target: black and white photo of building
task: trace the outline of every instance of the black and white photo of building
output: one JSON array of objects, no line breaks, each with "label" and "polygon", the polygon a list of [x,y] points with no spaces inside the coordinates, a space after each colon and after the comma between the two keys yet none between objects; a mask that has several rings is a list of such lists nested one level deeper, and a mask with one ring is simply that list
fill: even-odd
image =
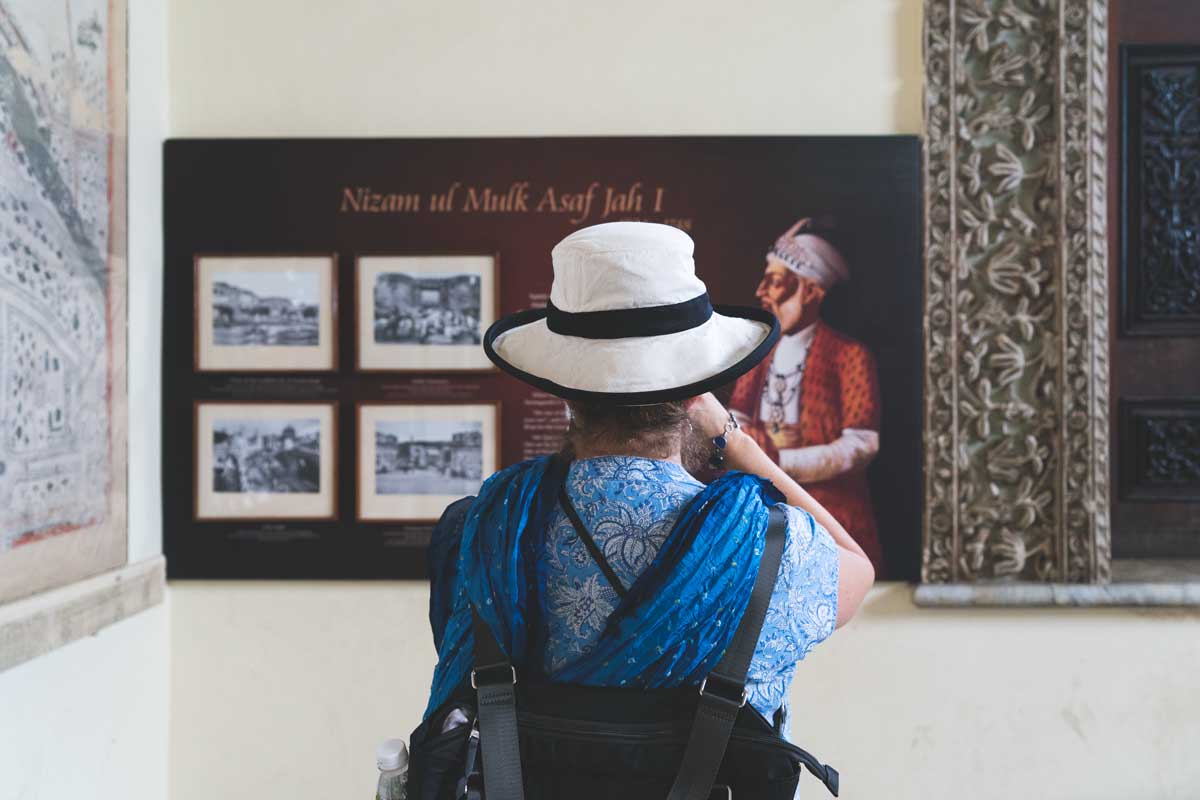
[{"label": "black and white photo of building", "polygon": [[481,341],[481,275],[471,273],[438,275],[419,273],[384,272],[377,275],[374,286],[374,341],[379,344],[463,345],[479,345]]},{"label": "black and white photo of building", "polygon": [[377,421],[375,431],[375,477],[376,495],[412,494],[465,495],[477,491],[483,479],[483,439],[482,424],[478,421]]},{"label": "black and white photo of building", "polygon": [[244,271],[215,274],[212,286],[213,345],[221,346],[319,346],[319,275],[311,272]]},{"label": "black and white photo of building", "polygon": [[320,491],[320,420],[311,419],[252,420],[216,419],[212,424],[213,468],[213,491],[220,493],[316,493]]}]

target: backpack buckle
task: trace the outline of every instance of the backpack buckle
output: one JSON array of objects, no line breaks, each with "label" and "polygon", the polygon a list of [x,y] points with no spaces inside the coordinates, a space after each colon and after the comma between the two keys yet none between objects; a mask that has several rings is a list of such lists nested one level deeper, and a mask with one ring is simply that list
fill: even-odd
[{"label": "backpack buckle", "polygon": [[[511,672],[511,683],[515,685],[517,681],[515,666],[508,664],[495,664],[472,669],[470,675],[470,681],[472,689],[478,690],[478,676],[482,675],[485,678],[489,677],[488,672],[497,670],[501,670],[506,666]],[[502,679],[498,680],[485,680],[484,682],[488,684],[503,683]]]},{"label": "backpack buckle", "polygon": [[712,697],[732,704],[736,704],[738,708],[745,707],[748,696],[748,691],[744,686],[740,686],[741,692],[740,699],[735,699],[719,693],[713,692],[706,692],[709,679],[716,677],[718,681],[722,681],[728,684],[736,690],[739,686],[732,681],[724,680],[719,676],[714,674],[710,674],[703,679],[699,688],[699,694],[703,697]]}]

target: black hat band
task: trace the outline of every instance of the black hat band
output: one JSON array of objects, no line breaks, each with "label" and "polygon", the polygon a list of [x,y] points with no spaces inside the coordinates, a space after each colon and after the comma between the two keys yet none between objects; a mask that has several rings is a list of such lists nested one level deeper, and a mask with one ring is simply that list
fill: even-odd
[{"label": "black hat band", "polygon": [[659,336],[683,332],[703,325],[714,313],[707,292],[689,300],[671,305],[585,312],[568,312],[560,310],[548,301],[546,309],[547,328],[555,334],[592,339],[617,339]]}]

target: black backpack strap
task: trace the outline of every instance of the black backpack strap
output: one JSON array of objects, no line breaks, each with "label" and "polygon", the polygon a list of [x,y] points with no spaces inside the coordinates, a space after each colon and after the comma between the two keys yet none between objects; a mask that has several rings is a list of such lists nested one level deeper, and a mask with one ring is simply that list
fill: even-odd
[{"label": "black backpack strap", "polygon": [[516,671],[487,624],[472,605],[473,627],[475,646],[475,666],[471,673],[471,685],[476,689],[480,740],[483,750],[483,777],[487,800],[524,800],[516,707]]},{"label": "black backpack strap", "polygon": [[787,520],[785,511],[780,506],[772,506],[769,510],[769,523],[759,569],[748,605],[733,639],[720,660],[710,674],[708,679],[716,678],[740,686],[743,693],[748,672],[761,632],[776,582],[786,541]]},{"label": "black backpack strap", "polygon": [[[668,800],[703,800],[709,797],[722,761],[737,715],[746,702],[746,679],[774,589],[786,541],[787,516],[782,507],[772,505],[763,553],[749,603],[730,646],[700,687],[701,696],[687,747]],[[837,797],[839,789],[839,775],[835,770],[802,750],[801,762]]]},{"label": "black backpack strap", "polygon": [[[710,796],[736,717],[746,701],[745,680],[773,591],[786,539],[786,518],[781,508],[772,507],[763,556],[747,608],[727,652],[700,686],[700,699],[689,741],[668,800],[707,800]],[[483,750],[483,781],[488,800],[524,800],[516,705],[516,670],[484,620],[472,606],[476,664],[471,673],[471,685],[476,689],[480,740]],[[837,797],[838,773],[805,753],[802,761]],[[731,691],[725,697],[716,690]]]},{"label": "black backpack strap", "polygon": [[587,529],[569,497],[564,484],[559,494],[559,502],[568,518],[574,527],[581,541],[619,598],[624,598],[627,592],[616,573]]},{"label": "black backpack strap", "polygon": [[732,641],[721,659],[700,686],[700,697],[688,744],[667,800],[706,800],[710,795],[739,711],[746,701],[745,680],[775,584],[786,538],[786,518],[779,506],[770,507],[769,525],[758,572],[748,605]]}]

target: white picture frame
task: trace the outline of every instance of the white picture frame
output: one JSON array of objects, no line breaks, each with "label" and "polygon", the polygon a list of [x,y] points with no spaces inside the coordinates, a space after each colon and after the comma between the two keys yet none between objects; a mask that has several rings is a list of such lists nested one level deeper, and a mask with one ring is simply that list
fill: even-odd
[{"label": "white picture frame", "polygon": [[226,371],[255,372],[304,371],[332,371],[337,369],[337,255],[257,255],[199,254],[195,256],[195,367],[198,372]]},{"label": "white picture frame", "polygon": [[337,407],[336,403],[273,403],[197,402],[195,409],[196,459],[195,514],[196,520],[331,520],[337,517]]},{"label": "white picture frame", "polygon": [[360,405],[358,409],[358,489],[357,518],[362,521],[428,522],[437,520],[447,505],[465,496],[477,494],[482,482],[498,468],[500,448],[500,403],[391,403]]},{"label": "white picture frame", "polygon": [[437,371],[489,371],[495,369],[482,349],[482,336],[498,315],[498,257],[494,254],[360,255],[356,261],[356,338],[357,366],[360,371],[422,372]]}]

